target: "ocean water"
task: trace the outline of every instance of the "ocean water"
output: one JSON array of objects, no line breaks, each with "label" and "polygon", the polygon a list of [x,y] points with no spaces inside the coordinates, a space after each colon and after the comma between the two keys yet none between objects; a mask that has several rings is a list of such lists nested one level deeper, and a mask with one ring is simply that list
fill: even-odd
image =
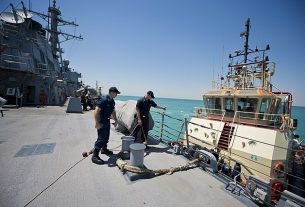
[{"label": "ocean water", "polygon": [[[184,122],[185,118],[189,120],[194,114],[194,107],[203,107],[203,102],[200,100],[175,99],[169,98],[157,98],[153,100],[159,105],[167,107],[166,114],[172,117],[177,118],[175,119],[171,118],[167,116],[164,117],[166,124],[164,132],[163,130],[163,135],[164,139],[174,140],[179,137],[179,132],[181,129],[185,130],[184,126],[182,126],[183,122]],[[296,130],[296,134],[298,134],[301,139],[305,139],[305,107],[293,106],[292,109],[292,117],[298,119],[298,126]],[[159,110],[152,107],[151,112],[153,118],[156,122],[155,127],[150,133],[160,135],[160,130],[158,127],[158,122],[161,122],[161,115],[157,112],[163,112],[163,110]],[[127,100],[137,100],[141,97],[133,96],[123,96],[119,95],[116,100],[126,101]]]}]

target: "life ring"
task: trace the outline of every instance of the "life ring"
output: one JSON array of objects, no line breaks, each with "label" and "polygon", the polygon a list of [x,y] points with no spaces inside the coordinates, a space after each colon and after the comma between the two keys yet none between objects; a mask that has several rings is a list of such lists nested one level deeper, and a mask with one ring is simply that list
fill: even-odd
[{"label": "life ring", "polygon": [[283,183],[279,182],[274,182],[271,189],[272,189],[272,194],[271,196],[272,200],[277,200],[277,202],[280,198],[281,194],[284,190],[284,186]]},{"label": "life ring", "polygon": [[196,107],[195,112],[197,115],[201,115],[202,113],[202,109],[201,108],[197,108]]},{"label": "life ring", "polygon": [[200,108],[196,108],[195,111],[196,116],[198,117],[202,116],[202,109]]},{"label": "life ring", "polygon": [[274,175],[278,178],[283,178],[284,176],[285,171],[284,173],[284,171],[285,167],[283,163],[284,162],[280,162],[280,161],[276,163],[275,164],[273,170]]}]

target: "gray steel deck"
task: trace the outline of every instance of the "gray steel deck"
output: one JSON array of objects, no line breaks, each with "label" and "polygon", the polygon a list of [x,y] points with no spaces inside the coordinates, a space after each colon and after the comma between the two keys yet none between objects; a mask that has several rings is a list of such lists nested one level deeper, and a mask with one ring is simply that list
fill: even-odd
[{"label": "gray steel deck", "polygon": [[[94,127],[93,112],[82,114],[65,114],[66,107],[53,107],[49,106],[45,108],[31,108],[11,109],[5,113],[5,117],[0,117],[0,207],[22,206],[26,204],[70,167],[82,158],[81,153],[85,150],[91,149],[96,138],[96,131]],[[245,198],[236,196],[224,190],[225,185],[210,174],[198,168],[172,174],[130,182],[115,165],[115,158],[102,155],[102,159],[107,160],[107,164],[100,166],[93,164],[90,157],[82,161],[32,202],[29,206],[129,206],[133,207],[142,206],[248,206],[254,205]],[[151,152],[145,157],[144,162],[147,168],[167,168],[184,164],[188,161],[180,156],[172,155],[164,145],[155,145],[150,148]],[[121,134],[112,129],[109,146],[115,148],[121,144]]]}]

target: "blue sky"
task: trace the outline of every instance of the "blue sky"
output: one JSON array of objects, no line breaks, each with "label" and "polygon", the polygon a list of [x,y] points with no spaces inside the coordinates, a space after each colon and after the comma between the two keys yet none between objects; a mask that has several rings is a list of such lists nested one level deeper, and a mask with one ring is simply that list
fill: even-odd
[{"label": "blue sky", "polygon": [[[276,62],[276,73],[273,79],[274,85],[283,91],[289,91],[293,93],[294,105],[305,106],[304,80],[305,74],[305,1],[301,0],[258,0],[254,1],[240,0],[231,1],[183,0],[95,0],[88,1],[74,0],[58,0],[57,4],[62,12],[62,18],[66,20],[75,20],[80,25],[75,31],[84,37],[84,41],[70,41],[63,44],[64,52],[64,58],[70,59],[72,67],[83,74],[83,81],[90,85],[95,86],[95,81],[106,88],[105,92],[111,86],[116,86],[122,91],[122,95],[143,95],[148,90],[153,90],[158,97],[201,99],[203,92],[210,89],[212,79],[221,73],[223,63],[225,72],[229,61],[228,54],[243,47],[243,39],[239,38],[239,33],[245,29],[244,25],[247,18],[251,18],[250,46],[263,48],[269,43],[272,49],[268,54],[270,61]],[[32,9],[42,12],[47,12],[48,0],[32,0]],[[10,0],[1,0],[0,7],[1,11],[9,4]],[[62,31],[74,32],[74,28],[61,28]],[[12,1],[15,5],[20,1]],[[23,1],[28,5],[28,0]]]}]

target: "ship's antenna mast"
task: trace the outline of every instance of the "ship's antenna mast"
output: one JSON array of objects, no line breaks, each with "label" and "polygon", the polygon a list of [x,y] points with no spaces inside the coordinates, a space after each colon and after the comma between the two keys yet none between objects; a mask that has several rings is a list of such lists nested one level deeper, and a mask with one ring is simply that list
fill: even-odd
[{"label": "ship's antenna mast", "polygon": [[[47,21],[47,31],[51,30],[50,29],[50,16],[48,16]],[[47,32],[47,38],[49,41],[50,34],[51,33]],[[49,9],[51,6],[50,0],[49,1]]]},{"label": "ship's antenna mast", "polygon": [[224,58],[224,45],[222,48],[222,75],[223,77],[223,72],[224,60],[223,62]]},{"label": "ship's antenna mast", "polygon": [[223,80],[224,80],[223,76],[224,76],[223,72],[223,68],[224,64],[223,65],[224,61],[224,45],[222,48],[222,65],[221,78],[221,88],[223,88]]},{"label": "ship's antenna mast", "polygon": [[[69,22],[64,20],[59,17],[61,15],[61,11],[57,8],[56,7],[56,0],[53,0],[53,5],[48,8],[49,15],[47,15],[34,11],[29,10],[31,12],[38,15],[44,19],[46,20],[51,17],[51,28],[50,30],[49,25],[46,29],[50,35],[50,39],[52,54],[54,58],[58,58],[57,52],[60,56],[61,67],[63,70],[63,63],[61,53],[62,55],[62,51],[60,47],[60,43],[72,39],[77,39],[81,40],[84,39],[80,36],[77,36],[58,31],[58,26],[69,25],[74,26],[78,26],[77,24],[73,22]],[[58,36],[61,35],[64,37],[64,40],[60,42]],[[61,25],[58,24],[60,23]]]},{"label": "ship's antenna mast", "polygon": [[[245,25],[247,30],[240,33],[240,37],[245,38],[244,45],[244,51],[237,50],[234,55],[229,54],[230,61],[229,66],[229,72],[227,78],[228,86],[230,86],[230,80],[236,81],[234,87],[239,88],[253,88],[255,83],[254,80],[258,78],[261,84],[260,87],[267,90],[271,90],[271,77],[274,73],[274,64],[272,71],[268,68],[269,60],[268,56],[264,56],[266,51],[270,50],[270,46],[268,44],[265,49],[259,49],[256,47],[253,51],[249,46],[250,22],[250,18],[247,18]],[[234,62],[235,58],[242,56],[245,58],[240,62],[237,60],[235,64]],[[262,58],[258,56],[252,57],[254,54],[258,55],[262,54]]]},{"label": "ship's antenna mast", "polygon": [[[48,12],[50,13],[51,19],[51,30],[47,31],[50,32],[50,40],[49,40],[51,44],[52,52],[53,56],[56,57],[57,55],[57,51],[61,49],[60,48],[57,48],[58,41],[59,42],[57,29],[58,25],[58,16],[62,14],[61,13],[60,10],[56,8],[56,2],[57,1],[53,0],[53,6],[51,7],[49,7]],[[59,52],[61,52],[60,50]]]},{"label": "ship's antenna mast", "polygon": [[245,57],[244,59],[244,63],[247,63],[248,50],[249,46],[248,44],[250,29],[250,18],[248,18],[245,25],[246,27],[246,33],[245,31],[243,35],[245,36],[245,42],[244,46],[245,50],[244,57]]}]

